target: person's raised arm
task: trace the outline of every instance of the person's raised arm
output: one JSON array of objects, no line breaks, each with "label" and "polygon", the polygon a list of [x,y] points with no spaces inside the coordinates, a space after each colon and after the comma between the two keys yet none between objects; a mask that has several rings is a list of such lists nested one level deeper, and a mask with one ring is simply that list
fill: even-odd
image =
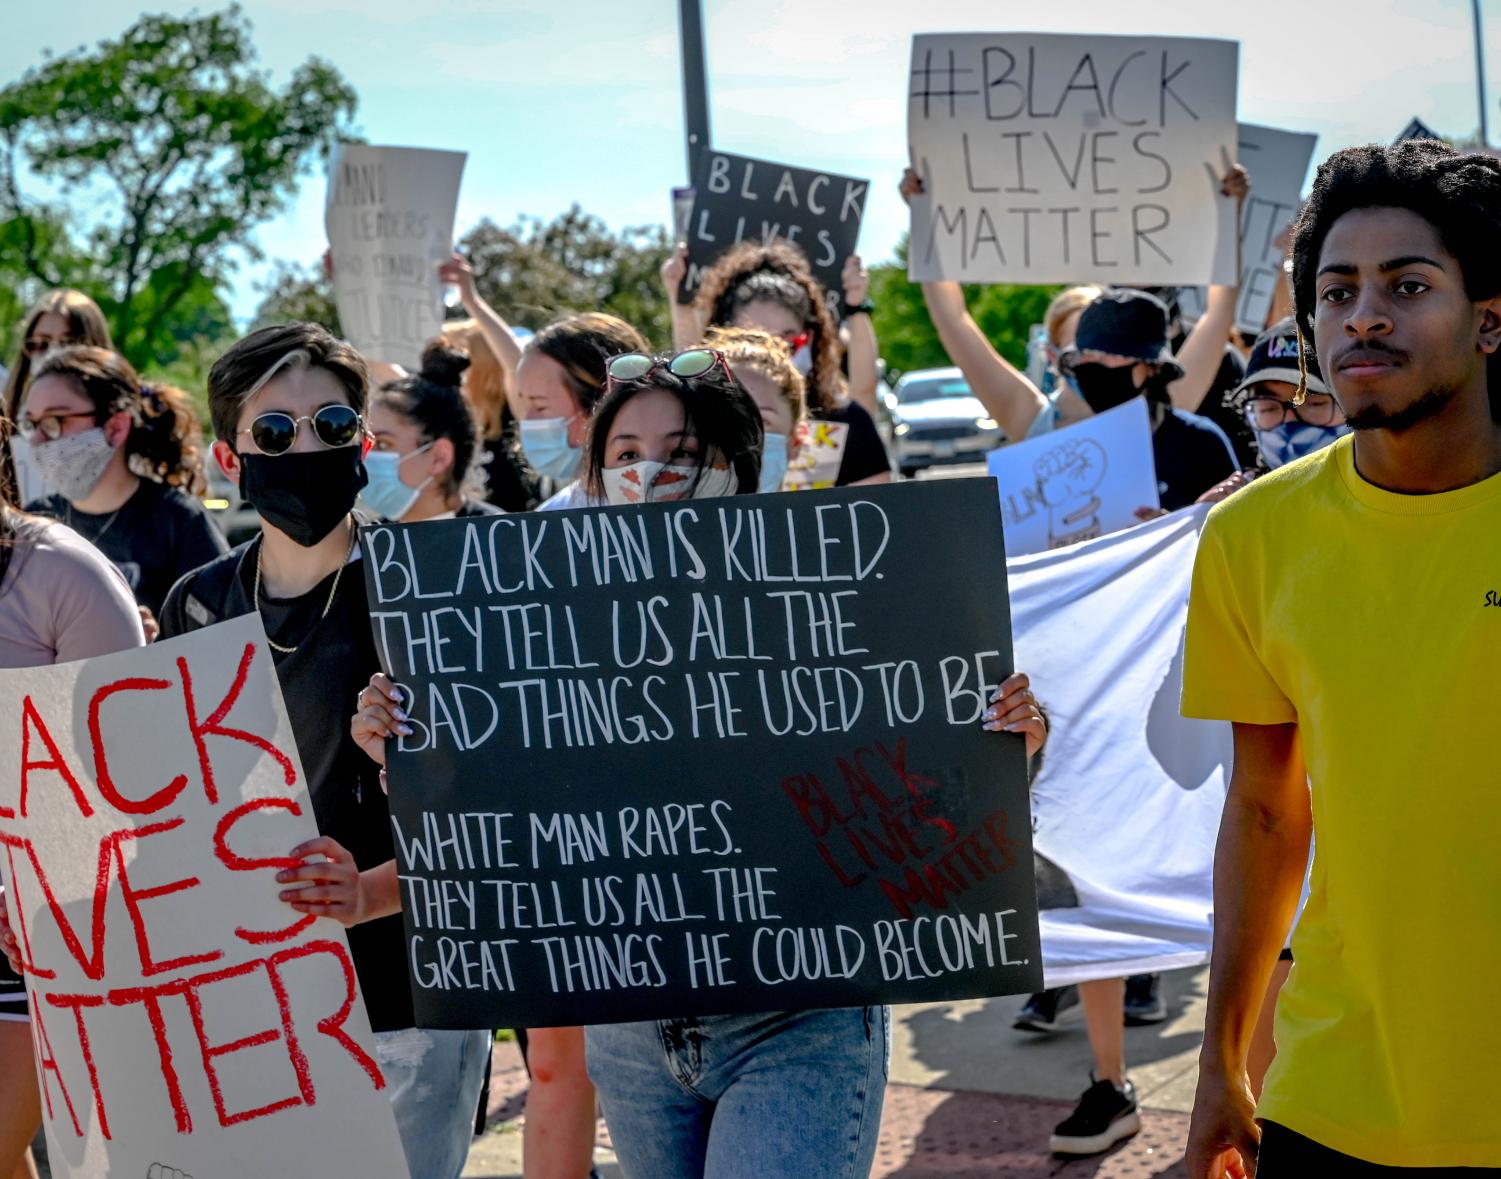
[{"label": "person's raised arm", "polygon": [[870,276],[858,255],[852,255],[846,262],[842,274],[843,301],[849,312],[844,321],[842,333],[848,361],[848,391],[851,399],[864,408],[873,418],[878,417],[879,407],[877,391],[879,381],[878,344],[871,314],[863,308],[868,296]]},{"label": "person's raised arm", "polygon": [[1213,1179],[1221,1174],[1253,1174],[1260,1134],[1254,1121],[1254,1101],[1247,1076],[1247,1052],[1270,977],[1294,917],[1306,869],[1312,829],[1309,788],[1296,724],[1251,725],[1234,724],[1234,766],[1218,837],[1214,861],[1214,921],[1208,1009],[1187,1153],[1190,1179]]},{"label": "person's raised arm", "polygon": [[[1047,399],[1029,379],[1001,356],[968,312],[961,287],[956,281],[922,283],[923,295],[932,321],[948,356],[963,373],[971,391],[1001,428],[1008,442],[1024,438],[1041,412],[1047,407]],[[923,191],[921,178],[910,168],[903,174],[901,193],[906,202]]]},{"label": "person's raised arm", "polygon": [[[1197,412],[1211,389],[1222,364],[1231,330],[1234,324],[1239,292],[1238,285],[1216,285],[1208,287],[1204,312],[1178,351],[1176,357],[1185,374],[1169,386],[1169,393],[1174,407],[1189,412]],[[1241,165],[1233,164],[1221,180],[1221,193],[1236,200],[1236,231],[1238,236],[1243,202],[1249,190],[1249,176]],[[1240,267],[1240,250],[1237,237],[1236,270],[1238,276]]]},{"label": "person's raised arm", "polygon": [[694,303],[679,303],[678,298],[681,285],[688,273],[688,246],[683,243],[678,243],[660,269],[660,274],[668,299],[672,328],[674,352],[693,347],[703,341],[704,327]]},{"label": "person's raised arm", "polygon": [[515,389],[515,372],[521,358],[522,347],[508,324],[478,293],[472,265],[456,252],[448,261],[439,265],[439,277],[443,282],[455,285],[466,310],[474,319],[479,329],[503,369],[508,390]]}]

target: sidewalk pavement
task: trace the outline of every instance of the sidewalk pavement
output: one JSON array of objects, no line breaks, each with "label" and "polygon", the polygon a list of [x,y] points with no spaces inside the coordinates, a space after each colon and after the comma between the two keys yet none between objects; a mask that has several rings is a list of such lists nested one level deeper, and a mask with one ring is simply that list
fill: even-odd
[{"label": "sidewalk pavement", "polygon": [[[1182,1155],[1196,1075],[1196,1058],[1202,1034],[1207,971],[1190,969],[1163,976],[1163,995],[1170,1013],[1167,1023],[1126,1030],[1127,1061],[1143,1107],[1143,1132],[1107,1155],[1068,1162],[1047,1152],[1047,1136],[1089,1083],[1090,1053],[1079,1008],[1066,1012],[1056,1035],[1036,1036],[1012,1030],[1010,1021],[1024,1000],[1016,997],[895,1008],[892,1067],[874,1179],[965,1179],[1060,1176],[1064,1179],[1183,1179]],[[521,1121],[527,1079],[514,1044],[497,1044],[492,1085],[491,1130],[473,1144],[465,1179],[521,1179]],[[607,1179],[621,1177],[602,1121],[598,1131],[600,1173]]]}]

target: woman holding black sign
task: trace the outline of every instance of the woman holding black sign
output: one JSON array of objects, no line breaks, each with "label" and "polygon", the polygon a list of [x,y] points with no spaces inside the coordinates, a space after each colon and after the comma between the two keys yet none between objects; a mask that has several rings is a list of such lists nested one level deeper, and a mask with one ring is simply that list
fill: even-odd
[{"label": "woman holding black sign", "polygon": [[[677,1018],[585,1028],[589,1073],[597,1087],[623,1172],[631,1179],[718,1179],[751,1174],[766,1179],[801,1179],[809,1175],[867,1176],[874,1160],[887,1075],[890,1013],[881,1007]],[[717,350],[698,347],[668,358],[629,353],[611,360],[606,394],[590,425],[580,482],[588,496],[618,506],[757,493],[765,432],[761,411]],[[1046,741],[1046,724],[1024,676],[1016,675],[994,692],[982,723],[987,730],[1021,733],[1030,756]],[[375,760],[384,763],[386,738],[409,731],[393,684],[376,676],[351,727],[354,737]]]}]

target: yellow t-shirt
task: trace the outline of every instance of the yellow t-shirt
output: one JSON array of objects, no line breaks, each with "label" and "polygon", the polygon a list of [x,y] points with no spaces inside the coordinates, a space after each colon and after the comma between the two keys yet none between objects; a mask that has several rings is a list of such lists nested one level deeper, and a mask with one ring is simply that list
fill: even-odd
[{"label": "yellow t-shirt", "polygon": [[1378,489],[1356,474],[1352,438],[1260,479],[1210,513],[1197,555],[1187,633],[1183,715],[1256,724],[1298,723],[1311,784],[1315,848],[1310,897],[1293,939],[1295,966],[1276,1010],[1277,1054],[1258,1113],[1334,1150],[1384,1165],[1501,1167],[1501,846],[1501,475],[1442,495],[1398,495]]}]

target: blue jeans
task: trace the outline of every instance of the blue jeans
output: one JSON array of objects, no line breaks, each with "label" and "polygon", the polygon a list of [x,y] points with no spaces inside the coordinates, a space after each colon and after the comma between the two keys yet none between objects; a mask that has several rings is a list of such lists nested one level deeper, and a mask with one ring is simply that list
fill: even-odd
[{"label": "blue jeans", "polygon": [[487,1030],[459,1031],[412,1028],[375,1034],[376,1058],[385,1077],[411,1179],[460,1179],[474,1131],[478,1100],[492,1036]]},{"label": "blue jeans", "polygon": [[586,1027],[587,1060],[625,1177],[632,1179],[865,1179],[873,1165],[888,1071],[890,1034],[889,1011],[883,1007],[723,1016]]}]

